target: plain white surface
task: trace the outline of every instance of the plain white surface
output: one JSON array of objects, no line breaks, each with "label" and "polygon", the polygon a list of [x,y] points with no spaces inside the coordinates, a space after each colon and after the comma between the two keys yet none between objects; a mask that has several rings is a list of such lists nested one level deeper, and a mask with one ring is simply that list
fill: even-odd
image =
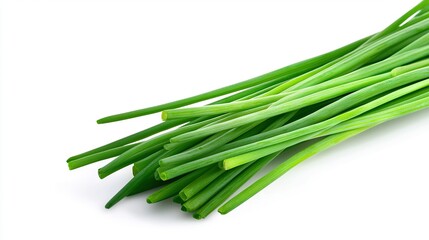
[{"label": "plain white surface", "polygon": [[102,163],[69,172],[65,160],[70,156],[150,126],[160,121],[160,116],[156,115],[108,125],[96,125],[95,120],[106,115],[148,106],[188,96],[255,76],[283,66],[333,49],[380,30],[419,1],[382,0],[360,1],[356,0],[244,1],[73,1],[12,0],[1,3],[1,83],[0,218],[0,239],[204,239],[281,237],[292,239],[429,239],[429,208],[427,143],[429,137],[428,110],[385,124],[352,139],[303,163],[233,212],[224,216],[215,213],[205,220],[197,221],[179,210],[177,205],[169,202],[148,206],[143,195],[124,200],[111,210],[104,210],[103,205],[130,177],[129,168],[102,181],[97,178],[96,170]]}]

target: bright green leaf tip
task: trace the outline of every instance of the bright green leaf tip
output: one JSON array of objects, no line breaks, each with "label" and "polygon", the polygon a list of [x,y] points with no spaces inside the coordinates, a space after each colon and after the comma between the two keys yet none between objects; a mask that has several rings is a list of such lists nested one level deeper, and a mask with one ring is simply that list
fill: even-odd
[{"label": "bright green leaf tip", "polygon": [[96,122],[97,124],[101,124],[110,123],[111,121],[110,122],[108,117],[105,118],[102,118],[97,120]]},{"label": "bright green leaf tip", "polygon": [[99,170],[98,168],[98,175],[100,179],[103,179],[109,175],[106,175],[104,171],[100,168]]},{"label": "bright green leaf tip", "polygon": [[109,201],[110,202],[106,203],[105,207],[106,209],[110,209],[115,203],[113,203]]},{"label": "bright green leaf tip", "polygon": [[69,170],[72,170],[76,168],[73,168],[73,167],[69,162],[68,165]]},{"label": "bright green leaf tip", "polygon": [[159,173],[159,175],[160,179],[164,181],[168,180],[168,177],[166,173],[162,172],[163,173]]},{"label": "bright green leaf tip", "polygon": [[184,191],[180,191],[179,193],[179,197],[184,201],[187,201],[188,200],[188,196],[187,195]]},{"label": "bright green leaf tip", "polygon": [[227,214],[229,211],[227,211],[222,207],[218,209],[218,212],[223,215]]},{"label": "bright green leaf tip", "polygon": [[166,111],[162,111],[161,113],[161,117],[163,121],[166,121],[168,118],[168,113]]}]

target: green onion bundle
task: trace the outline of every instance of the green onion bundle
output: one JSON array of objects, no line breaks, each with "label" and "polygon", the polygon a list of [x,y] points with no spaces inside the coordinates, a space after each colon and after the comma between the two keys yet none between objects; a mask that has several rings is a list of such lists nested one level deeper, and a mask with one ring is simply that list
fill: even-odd
[{"label": "green onion bundle", "polygon": [[[106,117],[96,121],[101,124],[162,112],[162,123],[105,145],[72,157],[67,160],[70,170],[106,159],[115,158],[98,170],[99,177],[104,178],[121,169],[132,165],[133,178],[105,205],[110,208],[125,197],[156,188],[147,198],[147,203],[154,203],[171,198],[180,205],[183,211],[192,212],[196,219],[204,218],[216,209],[222,214],[226,214],[246,201],[302,161],[349,138],[387,121],[421,110],[429,106],[429,0],[424,0],[382,31],[325,54],[293,64],[255,78],[195,96],[156,106]],[[284,152],[291,151],[292,147],[305,142],[307,147],[281,162],[272,170],[239,192],[242,186]],[[190,107],[185,106],[223,96],[218,100],[204,106]]]}]

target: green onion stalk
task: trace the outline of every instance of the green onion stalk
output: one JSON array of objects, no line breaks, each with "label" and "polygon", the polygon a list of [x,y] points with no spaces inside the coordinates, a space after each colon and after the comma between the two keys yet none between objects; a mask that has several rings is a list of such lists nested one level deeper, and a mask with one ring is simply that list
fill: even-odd
[{"label": "green onion stalk", "polygon": [[[193,218],[203,219],[216,210],[224,215],[242,204],[301,162],[352,137],[384,123],[429,107],[429,0],[425,0],[418,4],[381,31],[324,54],[292,64],[254,78],[194,96],[155,106],[108,116],[96,121],[100,124],[110,123],[161,112],[161,123],[104,145],[70,157],[67,161],[70,170],[110,159],[106,164],[98,169],[98,175],[102,179],[128,166],[132,166],[133,177],[108,202],[105,207],[110,208],[126,197],[152,190],[145,200],[151,204],[170,199],[181,205],[183,211],[192,213]],[[287,153],[300,144],[310,145],[287,159],[282,159],[283,153]],[[274,165],[278,157],[282,160],[274,169],[256,179],[257,175],[268,165]],[[187,107],[207,100],[213,101],[205,105]],[[248,183],[246,188],[239,190]]]}]

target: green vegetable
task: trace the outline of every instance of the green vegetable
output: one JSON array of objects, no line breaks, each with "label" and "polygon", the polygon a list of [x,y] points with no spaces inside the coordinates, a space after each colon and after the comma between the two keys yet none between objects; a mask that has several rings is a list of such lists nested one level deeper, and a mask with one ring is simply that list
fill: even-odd
[{"label": "green vegetable", "polygon": [[251,87],[269,81],[273,84],[292,77],[306,72],[324,64],[355,49],[368,39],[367,37],[328,53],[282,68],[255,78],[209,92],[192,97],[183,99],[169,103],[130,112],[119,114],[107,117],[97,120],[97,123],[105,123],[123,120],[160,112],[167,109],[180,107],[203,101]]},{"label": "green vegetable", "polygon": [[218,211],[222,214],[225,214],[229,212],[251,197],[277,179],[299,163],[312,156],[335,145],[366,130],[366,128],[363,128],[333,135],[322,140],[316,143],[295,155],[261,178],[236,196],[221,207]]},{"label": "green vegetable", "polygon": [[[156,188],[147,198],[147,203],[154,203],[171,198],[175,202],[181,204],[182,211],[193,212],[193,218],[203,219],[220,206],[218,211],[223,214],[230,212],[304,160],[349,138],[383,123],[429,107],[429,0],[421,2],[380,32],[330,52],[282,68],[249,80],[191,97],[168,103],[102,118],[97,123],[113,122],[160,112],[164,122],[86,152],[70,157],[67,161],[70,170],[111,158],[109,162],[98,170],[99,177],[104,178],[125,167],[132,165],[133,177],[108,202],[105,207],[110,208],[126,197]],[[308,147],[282,162],[271,171],[254,181],[256,175],[282,153],[302,143],[312,144]],[[204,106],[189,107],[185,106],[221,96],[223,97]],[[254,182],[230,199],[242,186],[250,182]]]}]

